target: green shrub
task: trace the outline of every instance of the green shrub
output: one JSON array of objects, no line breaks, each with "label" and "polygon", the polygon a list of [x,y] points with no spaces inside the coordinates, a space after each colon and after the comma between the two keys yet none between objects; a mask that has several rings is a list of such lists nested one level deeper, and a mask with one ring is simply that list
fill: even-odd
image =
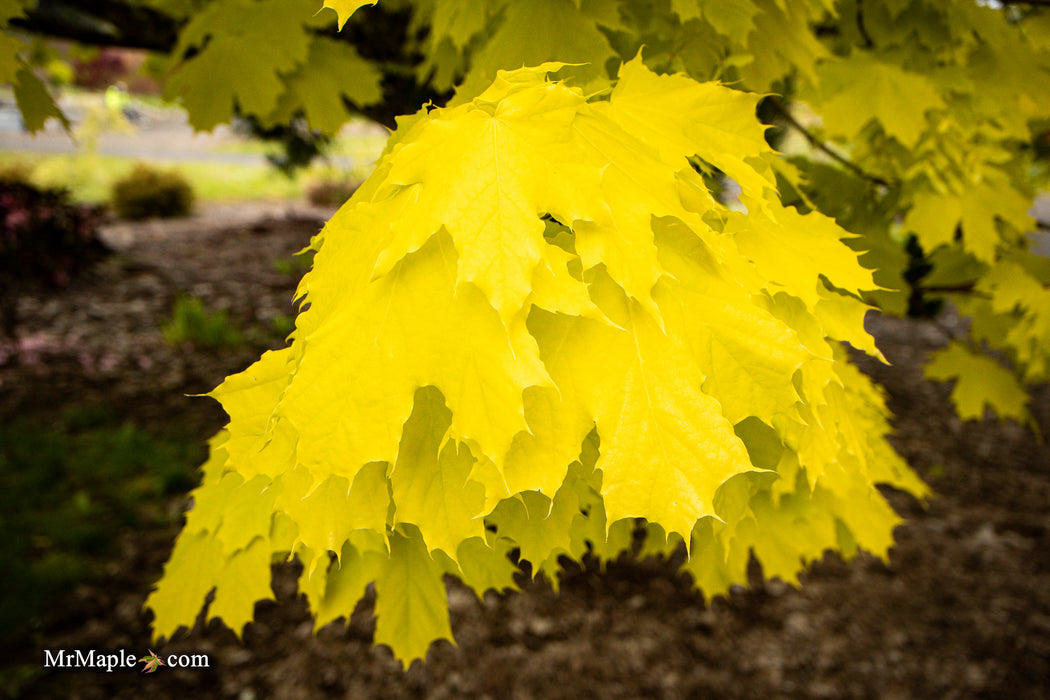
[{"label": "green shrub", "polygon": [[238,329],[230,325],[225,311],[208,312],[199,298],[187,296],[179,296],[175,301],[172,318],[162,329],[165,338],[170,344],[178,346],[188,344],[198,348],[238,348],[243,346],[245,342],[244,337]]},{"label": "green shrub", "polygon": [[31,177],[32,173],[31,169],[25,162],[17,162],[0,168],[0,186],[8,186],[15,184],[31,185],[33,181]]},{"label": "green shrub", "polygon": [[139,163],[127,176],[115,182],[112,189],[112,208],[120,218],[134,220],[156,217],[166,218],[187,216],[191,213],[194,197],[193,190],[187,181],[176,171],[160,171]]},{"label": "green shrub", "polygon": [[306,198],[312,204],[318,206],[340,206],[349,199],[360,183],[352,180],[326,177],[315,180],[306,187]]}]

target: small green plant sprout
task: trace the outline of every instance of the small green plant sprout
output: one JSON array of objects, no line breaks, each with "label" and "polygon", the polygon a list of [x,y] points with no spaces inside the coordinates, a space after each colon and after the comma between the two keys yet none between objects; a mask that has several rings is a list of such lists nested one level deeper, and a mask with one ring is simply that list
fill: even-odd
[{"label": "small green plant sprout", "polygon": [[275,272],[282,275],[296,277],[300,277],[312,267],[314,251],[310,248],[293,255],[285,257],[278,257],[273,260],[273,268]]},{"label": "small green plant sprout", "polygon": [[274,333],[286,337],[291,334],[295,327],[295,323],[294,318],[286,314],[276,314],[270,321],[270,325]]},{"label": "small green plant sprout", "polygon": [[190,296],[180,296],[175,301],[171,320],[162,329],[166,341],[175,346],[191,345],[196,348],[238,348],[243,346],[245,341],[241,332],[230,324],[225,311],[210,312],[206,310],[201,299]]}]

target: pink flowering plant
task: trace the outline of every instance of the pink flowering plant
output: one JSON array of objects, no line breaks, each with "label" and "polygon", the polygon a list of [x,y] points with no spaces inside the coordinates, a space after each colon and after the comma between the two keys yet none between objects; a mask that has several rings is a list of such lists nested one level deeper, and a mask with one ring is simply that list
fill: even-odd
[{"label": "pink flowering plant", "polygon": [[106,251],[97,234],[97,225],[101,212],[97,207],[71,203],[66,191],[58,189],[41,189],[20,180],[0,178],[0,328],[0,337],[13,338],[16,324],[16,307],[18,296],[26,291],[65,287],[76,274],[104,255]]}]

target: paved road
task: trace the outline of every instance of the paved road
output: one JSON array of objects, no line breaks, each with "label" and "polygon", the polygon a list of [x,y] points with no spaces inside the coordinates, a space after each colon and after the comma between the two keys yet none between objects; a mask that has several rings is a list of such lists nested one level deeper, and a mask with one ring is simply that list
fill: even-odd
[{"label": "paved road", "polygon": [[[229,147],[243,140],[232,133],[228,127],[219,127],[211,133],[194,133],[181,110],[139,110],[133,133],[104,133],[99,140],[98,149],[99,154],[162,161],[199,161],[251,165],[262,165],[267,162],[262,154],[230,152]],[[77,150],[79,144],[59,125],[52,120],[43,131],[33,135],[21,129],[21,118],[14,104],[6,101],[0,104],[0,151],[51,153],[70,153]],[[74,123],[83,119],[86,109],[80,104],[62,105]]]},{"label": "paved road", "polygon": [[[203,162],[243,165],[267,165],[264,154],[236,152],[236,146],[252,141],[237,134],[228,126],[222,125],[209,132],[195,132],[188,122],[184,111],[177,108],[161,108],[135,103],[133,133],[104,133],[98,141],[99,154],[158,161]],[[34,136],[23,130],[21,117],[13,100],[0,97],[0,151],[48,153],[70,153],[77,150],[78,144],[54,119],[43,130]],[[82,122],[92,107],[102,108],[102,96],[77,95],[60,98],[61,107],[74,124]],[[385,140],[385,131],[377,125],[358,123],[347,126],[350,131]],[[334,157],[335,166],[348,169],[358,164],[346,157]]]}]

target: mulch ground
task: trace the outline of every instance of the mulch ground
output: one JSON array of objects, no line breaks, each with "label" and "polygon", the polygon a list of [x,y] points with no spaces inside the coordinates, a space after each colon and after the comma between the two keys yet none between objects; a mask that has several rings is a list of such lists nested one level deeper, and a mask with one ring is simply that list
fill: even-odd
[{"label": "mulch ground", "polygon": [[[832,553],[812,566],[799,589],[764,579],[755,564],[750,586],[706,602],[676,570],[677,561],[621,559],[601,569],[592,562],[568,566],[558,594],[544,581],[521,578],[522,592],[480,599],[450,579],[449,593],[456,644],[437,643],[426,659],[403,672],[387,649],[372,647],[371,601],[364,600],[347,625],[335,622],[314,635],[306,604],[295,595],[295,565],[275,568],[276,603],[260,603],[242,641],[217,622],[163,645],[157,653],[208,653],[209,670],[160,669],[156,673],[43,671],[21,689],[26,698],[407,698],[1050,698],[1050,448],[1024,427],[989,420],[963,423],[951,412],[947,387],[921,380],[924,354],[944,344],[955,327],[948,317],[932,321],[873,320],[872,329],[891,366],[861,359],[861,366],[886,387],[895,419],[894,445],[933,487],[935,495],[925,508],[903,493],[888,496],[906,519],[887,563],[863,556],[846,563]],[[64,406],[102,402],[150,430],[179,426],[202,440],[223,425],[224,415],[211,400],[184,396],[206,391],[255,359],[265,333],[246,349],[207,352],[167,345],[159,331],[178,293],[192,293],[242,327],[268,327],[276,316],[294,314],[290,299],[296,280],[272,262],[301,249],[321,225],[318,219],[292,214],[252,222],[214,223],[169,235],[157,227],[151,235],[123,237],[123,252],[54,297],[21,299],[23,344],[37,355],[0,367],[0,421],[16,415],[56,415]],[[43,649],[126,649],[143,656],[150,645],[149,618],[140,609],[170,550],[178,517],[119,535],[118,552],[101,579],[78,587],[58,602],[44,632],[5,651],[5,663],[43,666]],[[1043,434],[1050,434],[1050,393],[1040,390],[1031,405]],[[186,501],[179,498],[168,510],[175,515]]]}]

